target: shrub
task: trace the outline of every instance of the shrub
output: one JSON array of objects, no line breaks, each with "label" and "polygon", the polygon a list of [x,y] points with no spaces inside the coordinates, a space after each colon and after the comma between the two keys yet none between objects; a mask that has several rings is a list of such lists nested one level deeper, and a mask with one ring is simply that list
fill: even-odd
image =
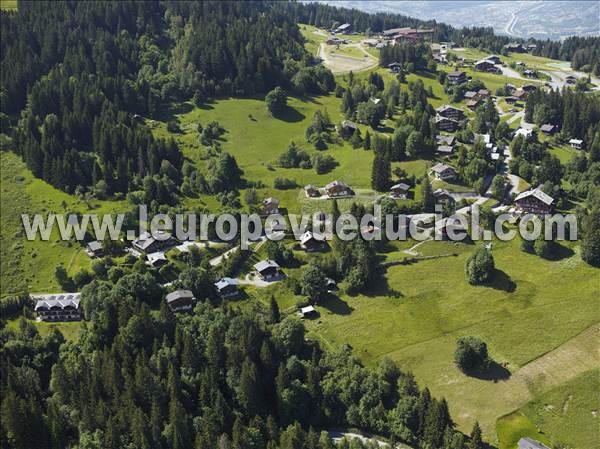
[{"label": "shrub", "polygon": [[282,190],[291,189],[297,187],[297,183],[292,179],[278,177],[274,179],[274,188],[277,189]]},{"label": "shrub", "polygon": [[477,285],[482,284],[489,280],[495,267],[493,257],[490,251],[481,245],[467,260],[465,267],[465,271],[468,282],[473,285]]},{"label": "shrub", "polygon": [[456,349],[454,355],[455,362],[459,368],[466,373],[472,372],[478,370],[482,370],[486,368],[489,362],[487,346],[484,341],[476,337],[469,336],[458,339]]}]

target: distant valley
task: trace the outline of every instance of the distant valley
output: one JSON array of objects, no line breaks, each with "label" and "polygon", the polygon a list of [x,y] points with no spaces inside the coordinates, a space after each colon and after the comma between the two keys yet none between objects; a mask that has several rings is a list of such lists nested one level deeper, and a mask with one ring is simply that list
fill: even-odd
[{"label": "distant valley", "polygon": [[331,1],[324,2],[340,7],[354,8],[370,12],[383,12],[398,13],[422,19],[433,19],[455,26],[492,26],[497,33],[512,35],[517,37],[558,40],[573,35],[600,35],[600,2],[596,1],[396,1],[376,1],[353,0]]}]

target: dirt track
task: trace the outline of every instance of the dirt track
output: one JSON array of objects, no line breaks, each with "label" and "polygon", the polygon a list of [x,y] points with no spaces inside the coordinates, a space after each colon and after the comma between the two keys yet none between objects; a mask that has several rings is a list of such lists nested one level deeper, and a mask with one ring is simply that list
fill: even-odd
[{"label": "dirt track", "polygon": [[347,73],[351,71],[355,72],[369,69],[378,65],[378,60],[363,49],[360,44],[351,44],[345,45],[360,49],[365,54],[365,58],[358,58],[350,56],[336,54],[332,54],[330,50],[331,46],[321,43],[319,49],[318,56],[323,60],[323,64],[335,74]]}]

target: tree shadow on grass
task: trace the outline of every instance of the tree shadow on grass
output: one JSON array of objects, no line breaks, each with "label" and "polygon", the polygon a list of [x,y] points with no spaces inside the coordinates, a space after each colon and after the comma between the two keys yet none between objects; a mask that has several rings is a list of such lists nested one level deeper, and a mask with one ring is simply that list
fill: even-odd
[{"label": "tree shadow on grass", "polygon": [[511,374],[509,370],[503,366],[494,361],[490,361],[487,367],[479,370],[468,372],[468,376],[482,380],[491,381],[495,382],[507,380],[510,378]]},{"label": "tree shadow on grass", "polygon": [[505,291],[511,293],[515,291],[517,286],[515,282],[503,271],[495,268],[492,274],[491,281],[486,286],[499,290]]},{"label": "tree shadow on grass", "polygon": [[552,253],[544,259],[552,261],[557,261],[569,258],[574,255],[574,251],[570,248],[563,245],[557,242],[552,242]]},{"label": "tree shadow on grass", "polygon": [[301,113],[293,107],[287,106],[284,111],[280,112],[274,117],[285,122],[292,123],[299,122],[305,119],[305,115]]},{"label": "tree shadow on grass", "polygon": [[328,293],[318,304],[332,313],[339,315],[349,315],[354,309],[345,301],[340,298],[334,294]]}]

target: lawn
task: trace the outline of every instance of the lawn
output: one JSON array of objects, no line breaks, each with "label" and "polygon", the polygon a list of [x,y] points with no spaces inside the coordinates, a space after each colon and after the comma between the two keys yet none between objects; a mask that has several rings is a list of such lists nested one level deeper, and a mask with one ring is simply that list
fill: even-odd
[{"label": "lawn", "polygon": [[[67,341],[78,339],[83,325],[81,321],[64,322],[56,323],[41,322],[29,320],[37,329],[40,335],[45,336],[49,335],[52,330],[56,328],[60,331]],[[18,331],[20,319],[15,319],[7,321],[7,326]]]},{"label": "lawn", "polygon": [[12,10],[16,11],[18,7],[17,4],[17,0],[0,0],[0,9],[5,10]]},{"label": "lawn", "polygon": [[600,403],[600,370],[596,369],[584,373],[571,381],[540,395],[535,399],[517,411],[498,420],[497,429],[501,449],[514,449],[519,438],[526,436],[540,440],[551,446],[559,443],[567,446],[582,449],[591,449],[596,448],[600,437],[600,428],[598,424],[598,407]]},{"label": "lawn", "polygon": [[[382,357],[390,357],[398,362],[403,369],[413,371],[421,385],[429,387],[434,395],[447,397],[454,418],[462,430],[469,431],[475,419],[479,419],[487,437],[494,441],[495,419],[516,409],[538,392],[554,385],[559,379],[544,379],[544,369],[553,367],[544,365],[528,377],[516,375],[508,382],[482,380],[465,376],[454,367],[452,360],[456,338],[466,335],[481,336],[488,344],[493,358],[499,362],[506,362],[510,371],[517,374],[520,368],[559,346],[600,320],[596,297],[598,272],[581,261],[579,255],[565,247],[565,258],[557,261],[547,261],[520,251],[518,242],[495,242],[493,251],[498,271],[491,287],[472,287],[464,280],[464,262],[474,246],[447,242],[426,242],[416,249],[423,255],[457,253],[457,256],[424,261],[411,265],[389,267],[385,275],[368,294],[355,296],[341,295],[339,301],[345,313],[330,312],[325,305],[320,321],[309,323],[311,335],[329,345],[349,343],[357,355],[368,364],[373,364]],[[385,254],[389,260],[402,260],[404,253]],[[573,372],[561,368],[561,375],[572,376]],[[579,368],[573,360],[575,374]],[[571,290],[576,284],[577,292]]]},{"label": "lawn", "polygon": [[[186,157],[195,162],[202,172],[206,163],[200,158],[201,147],[196,130],[197,123],[205,124],[213,120],[218,121],[226,130],[222,143],[223,150],[232,154],[243,171],[245,179],[264,182],[265,187],[257,190],[263,197],[274,196],[281,200],[281,206],[290,212],[299,213],[302,205],[298,202],[299,191],[307,184],[322,186],[336,179],[343,180],[355,189],[370,189],[372,152],[361,149],[353,149],[347,142],[341,141],[332,144],[321,154],[331,154],[339,164],[334,170],[326,174],[317,174],[314,169],[287,169],[275,167],[279,156],[292,141],[312,155],[318,151],[306,141],[305,132],[310,123],[315,112],[319,110],[327,111],[335,124],[343,119],[340,109],[341,100],[332,95],[326,96],[306,98],[289,97],[287,113],[281,118],[275,118],[270,115],[262,99],[244,98],[230,98],[218,100],[202,108],[193,108],[177,116],[183,130],[182,134],[173,135],[179,142]],[[278,190],[273,188],[273,182],[276,177],[290,178],[296,181],[298,187],[290,190]],[[155,134],[164,137],[168,134],[164,123],[158,123],[153,130]],[[192,205],[196,202],[214,201],[214,198],[203,196],[198,200],[188,199],[188,205]],[[363,126],[363,136],[366,130]]]},{"label": "lawn", "polygon": [[49,241],[36,240],[32,241],[26,240],[21,220],[21,214],[73,213],[114,213],[125,209],[125,201],[104,201],[92,200],[87,203],[77,197],[58,190],[41,180],[34,177],[17,155],[3,150],[0,154],[1,178],[1,190],[0,194],[1,212],[0,242],[2,255],[1,262],[1,295],[22,291],[39,292],[49,292],[58,291],[58,285],[54,277],[54,271],[57,265],[62,264],[71,275],[82,268],[89,268],[90,260],[82,250],[82,246],[75,242],[59,240],[58,230],[54,230]]}]

